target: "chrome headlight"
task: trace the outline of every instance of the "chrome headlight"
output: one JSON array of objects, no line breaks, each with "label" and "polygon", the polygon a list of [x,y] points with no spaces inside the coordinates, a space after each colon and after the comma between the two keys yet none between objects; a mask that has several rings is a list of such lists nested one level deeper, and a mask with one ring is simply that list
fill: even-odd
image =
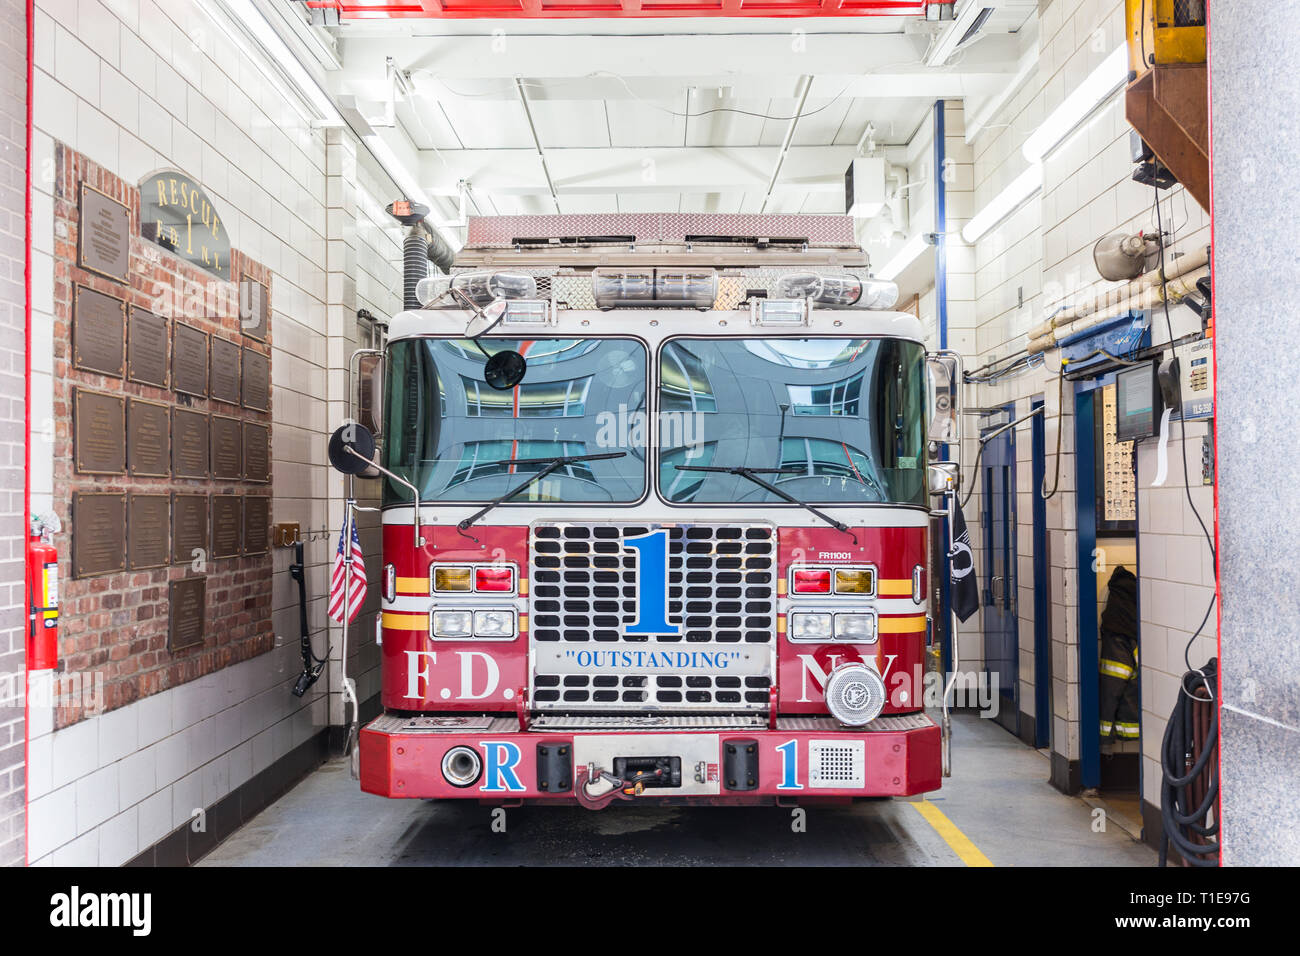
[{"label": "chrome headlight", "polygon": [[514,614],[509,610],[480,610],[473,613],[473,629],[475,637],[484,638],[509,638],[514,636]]},{"label": "chrome headlight", "polygon": [[864,726],[879,715],[885,703],[886,694],[883,680],[875,670],[862,662],[847,662],[836,667],[827,678],[824,691],[825,700],[830,713],[842,724],[853,727]]},{"label": "chrome headlight", "polygon": [[870,613],[836,613],[834,627],[834,636],[837,641],[868,643],[876,641],[876,622],[875,615]]},{"label": "chrome headlight", "polygon": [[437,638],[469,638],[472,634],[472,613],[467,610],[438,610],[433,612],[431,626],[433,636]]},{"label": "chrome headlight", "polygon": [[791,612],[789,616],[789,637],[793,640],[831,640],[833,635],[833,617],[832,613],[816,612]]}]

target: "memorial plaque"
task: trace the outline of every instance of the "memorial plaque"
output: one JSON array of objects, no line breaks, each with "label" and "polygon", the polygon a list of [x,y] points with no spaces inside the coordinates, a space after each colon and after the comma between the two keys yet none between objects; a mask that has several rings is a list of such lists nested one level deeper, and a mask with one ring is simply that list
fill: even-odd
[{"label": "memorial plaque", "polygon": [[241,404],[240,385],[240,347],[233,342],[214,336],[211,342],[211,359],[210,394],[211,398],[237,406]]},{"label": "memorial plaque", "polygon": [[209,420],[206,414],[175,407],[172,414],[171,448],[173,476],[179,478],[210,478],[209,437]]},{"label": "memorial plaque", "polygon": [[211,455],[212,477],[218,479],[232,479],[237,480],[242,477],[241,422],[237,419],[214,415],[211,419]]},{"label": "memorial plaque", "polygon": [[73,325],[73,367],[117,377],[123,377],[125,362],[125,327],[126,305],[124,300],[77,285],[74,294]]},{"label": "memorial plaque", "polygon": [[188,564],[201,559],[206,560],[209,550],[209,511],[207,495],[172,494],[172,564]]},{"label": "memorial plaque", "polygon": [[128,466],[130,475],[140,477],[170,477],[170,411],[169,406],[133,398],[128,400],[126,436]]},{"label": "memorial plaque", "polygon": [[243,467],[245,480],[252,482],[265,482],[269,480],[269,427],[254,422],[243,422]]},{"label": "memorial plaque", "polygon": [[166,388],[168,384],[168,345],[167,320],[143,309],[132,307],[128,331],[128,356],[127,361],[128,377],[131,381]]},{"label": "memorial plaque", "polygon": [[168,649],[173,652],[200,644],[204,641],[206,608],[206,577],[195,577],[169,582],[169,616]]},{"label": "memorial plaque", "polygon": [[121,571],[125,569],[125,534],[126,494],[73,493],[72,512],[72,559],[73,577],[78,578]]},{"label": "memorial plaque", "polygon": [[248,555],[257,555],[264,554],[268,551],[270,516],[270,496],[245,495],[243,501],[243,554]]},{"label": "memorial plaque", "polygon": [[74,463],[76,472],[83,474],[118,475],[126,472],[125,434],[125,405],[123,397],[75,388],[73,408]]},{"label": "memorial plaque", "polygon": [[262,283],[245,274],[241,277],[239,289],[240,300],[240,323],[243,334],[259,341],[266,341],[269,321],[269,293],[267,287]]},{"label": "memorial plaque", "polygon": [[127,530],[127,551],[129,568],[135,570],[167,566],[170,560],[170,497],[165,494],[130,494],[128,505]]},{"label": "memorial plaque", "polygon": [[178,323],[174,326],[172,360],[172,384],[176,391],[205,398],[208,393],[208,335],[191,327]]},{"label": "memorial plaque", "polygon": [[239,555],[241,550],[242,513],[241,498],[236,495],[213,495],[212,500],[212,554],[214,558],[225,558]]},{"label": "memorial plaque", "polygon": [[85,183],[81,183],[79,202],[78,263],[82,268],[124,284],[129,280],[130,212],[128,207]]},{"label": "memorial plaque", "polygon": [[247,408],[262,411],[269,411],[270,370],[268,357],[250,348],[243,348],[242,386],[243,405]]}]

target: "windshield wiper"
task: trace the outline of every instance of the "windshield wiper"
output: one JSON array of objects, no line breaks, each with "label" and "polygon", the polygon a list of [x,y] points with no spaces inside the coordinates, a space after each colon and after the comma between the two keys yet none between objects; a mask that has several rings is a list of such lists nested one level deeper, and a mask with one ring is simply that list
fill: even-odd
[{"label": "windshield wiper", "polygon": [[517,486],[489,503],[472,515],[458,523],[457,528],[463,532],[494,508],[518,494],[558,469],[576,463],[625,457],[628,452],[612,452],[595,454],[502,460],[483,464],[475,467],[491,467],[507,465],[545,465],[542,469],[531,475]]},{"label": "windshield wiper", "polygon": [[758,474],[776,474],[804,469],[791,467],[783,468],[754,468],[743,466],[730,467],[718,466],[699,466],[675,465],[676,470],[732,474],[740,476],[778,496],[787,502],[801,506],[837,530],[847,534],[857,543],[857,539],[848,526],[824,513],[813,505],[797,498],[759,477]]}]

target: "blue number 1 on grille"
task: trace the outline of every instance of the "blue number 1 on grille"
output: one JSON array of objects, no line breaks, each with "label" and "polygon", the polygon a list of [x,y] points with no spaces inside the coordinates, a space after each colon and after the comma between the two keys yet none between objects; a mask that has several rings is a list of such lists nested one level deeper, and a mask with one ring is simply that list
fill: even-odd
[{"label": "blue number 1 on grille", "polygon": [[669,623],[667,619],[668,603],[668,529],[661,529],[641,535],[623,539],[623,546],[637,552],[637,616],[635,622],[625,628],[625,634],[638,634],[675,635],[680,633],[680,627]]}]

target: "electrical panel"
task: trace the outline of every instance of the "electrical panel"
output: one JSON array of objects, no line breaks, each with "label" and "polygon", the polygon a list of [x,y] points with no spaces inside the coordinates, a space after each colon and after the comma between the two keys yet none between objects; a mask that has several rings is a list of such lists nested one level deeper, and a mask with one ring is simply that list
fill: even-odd
[{"label": "electrical panel", "polygon": [[1184,420],[1212,418],[1214,414],[1214,370],[1213,339],[1205,339],[1179,348],[1181,413]]}]

